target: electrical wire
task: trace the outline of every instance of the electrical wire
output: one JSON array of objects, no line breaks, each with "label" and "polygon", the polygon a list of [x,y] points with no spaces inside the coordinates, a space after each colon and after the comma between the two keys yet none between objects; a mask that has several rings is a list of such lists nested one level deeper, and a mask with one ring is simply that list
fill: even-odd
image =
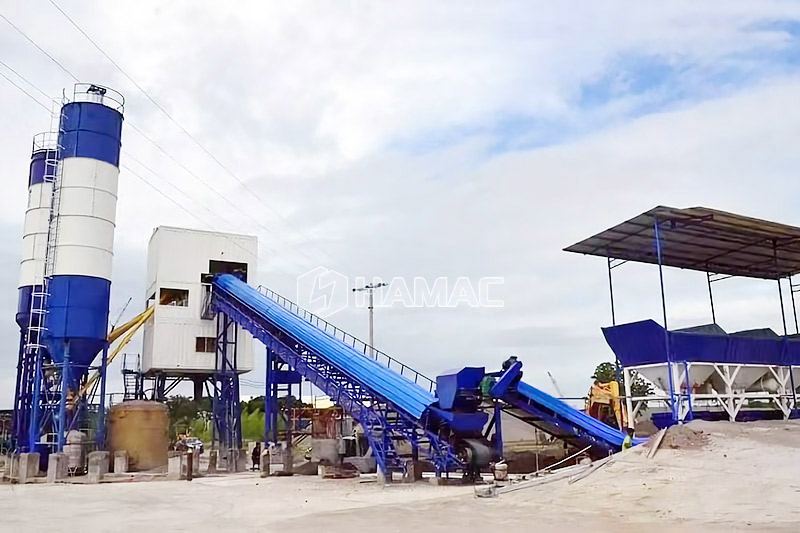
[{"label": "electrical wire", "polygon": [[62,70],[72,78],[76,82],[80,81],[75,75],[54,57],[41,47],[20,28],[4,15],[0,12],[0,17],[15,30],[42,53],[46,56]]},{"label": "electrical wire", "polygon": [[[34,96],[30,93],[24,88],[19,85],[13,80],[0,70],[0,75],[5,79],[12,85],[38,105],[44,109],[50,115],[51,111],[46,105],[42,103]],[[3,63],[4,67],[6,65]]]},{"label": "electrical wire", "polygon": [[[260,221],[248,213],[244,211],[229,198],[181,162],[128,118],[125,123],[145,140],[181,169],[230,206],[234,211],[247,217],[266,233],[271,235],[311,263],[316,264],[318,260],[310,256],[302,249],[283,239],[279,233],[265,225]],[[57,4],[51,0],[51,4],[113,65],[162,112],[177,126],[192,139],[191,135],[161,106],[117,63]],[[4,15],[0,14],[1,18],[5,21],[30,43],[73,79],[78,82],[79,78],[70,70],[44,49],[31,37]],[[46,94],[29,81],[24,80],[30,85],[46,96]],[[215,215],[222,219],[221,215]]]},{"label": "electrical wire", "polygon": [[20,79],[26,83],[26,84],[34,89],[46,99],[51,100],[53,99],[37,86],[31,82],[23,76],[15,69],[6,63],[0,60],[0,64],[5,68],[13,73]]},{"label": "electrical wire", "polygon": [[[241,178],[229,168],[179,122],[140,84],[117,62],[54,0],[48,0],[51,5],[64,16],[71,25],[92,44],[95,49],[102,55],[150,101],[156,108],[200,149],[230,176],[234,179],[246,190],[266,209],[285,222],[288,222],[284,217],[269,205]],[[313,262],[314,259],[303,253],[301,253]],[[266,228],[268,232],[278,234],[273,230]],[[260,222],[256,221],[260,225],[264,227]],[[323,254],[328,255],[320,250]]]}]

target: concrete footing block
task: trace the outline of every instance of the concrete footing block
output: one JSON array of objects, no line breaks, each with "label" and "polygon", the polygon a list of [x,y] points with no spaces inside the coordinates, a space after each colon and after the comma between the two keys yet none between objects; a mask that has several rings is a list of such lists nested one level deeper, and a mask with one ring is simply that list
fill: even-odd
[{"label": "concrete footing block", "polygon": [[182,452],[169,452],[168,457],[167,480],[180,480],[182,476]]},{"label": "concrete footing block", "polygon": [[120,474],[129,472],[129,457],[127,451],[123,450],[118,450],[114,452],[113,470],[115,474]]},{"label": "concrete footing block", "polygon": [[433,477],[429,480],[432,485],[439,486],[445,486],[449,484],[450,482],[449,478],[448,478],[441,476],[435,476],[437,477]]},{"label": "concrete footing block", "polygon": [[[248,461],[248,454],[246,449],[240,449],[236,458],[235,467],[235,472],[245,472],[248,468],[247,469]],[[232,453],[236,454],[236,451],[232,449]]]},{"label": "concrete footing block", "polygon": [[403,475],[402,482],[405,483],[413,483],[417,481],[422,480],[422,469],[421,465],[418,461],[412,460],[408,460],[405,465],[405,471]]},{"label": "concrete footing block", "polygon": [[18,454],[11,454],[6,457],[4,465],[3,476],[4,480],[10,480],[17,477],[18,473]]},{"label": "concrete footing block", "polygon": [[191,453],[185,452],[181,454],[181,479],[187,479],[188,475],[189,463],[191,456],[192,470],[192,477],[197,477],[201,476],[200,470],[200,454],[196,452]]},{"label": "concrete footing block", "polygon": [[267,477],[271,474],[270,455],[271,455],[269,449],[265,449],[261,452],[259,466],[260,473],[260,477]]},{"label": "concrete footing block", "polygon": [[68,476],[68,456],[64,453],[57,453],[59,452],[49,454],[48,459],[47,483],[54,483],[58,481],[66,479]]},{"label": "concrete footing block", "polygon": [[218,452],[217,450],[211,450],[209,453],[209,457],[207,469],[207,474],[213,474],[217,472]]},{"label": "concrete footing block", "polygon": [[19,454],[18,463],[18,476],[17,474],[18,483],[28,483],[33,482],[35,477],[39,475],[40,454],[36,452],[32,452],[30,453],[23,453]]},{"label": "concrete footing block", "polygon": [[109,460],[110,454],[106,451],[96,451],[88,453],[88,458],[87,479],[88,483],[99,483],[108,472],[109,468]]},{"label": "concrete footing block", "polygon": [[374,457],[353,456],[351,457],[346,457],[342,460],[343,464],[349,464],[356,468],[361,474],[374,473],[377,471],[377,463]]}]

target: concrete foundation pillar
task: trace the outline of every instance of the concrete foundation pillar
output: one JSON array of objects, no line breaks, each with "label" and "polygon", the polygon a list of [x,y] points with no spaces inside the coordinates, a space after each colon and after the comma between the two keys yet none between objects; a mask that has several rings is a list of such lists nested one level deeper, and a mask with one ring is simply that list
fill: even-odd
[{"label": "concrete foundation pillar", "polygon": [[283,472],[288,473],[292,473],[294,465],[294,459],[292,449],[289,447],[282,449]]},{"label": "concrete foundation pillar", "polygon": [[414,460],[410,460],[406,462],[405,469],[402,480],[405,483],[413,483],[417,481],[422,479],[422,469],[421,465],[418,461]]},{"label": "concrete foundation pillar", "polygon": [[115,474],[127,473],[129,470],[129,457],[127,451],[123,450],[119,450],[114,452],[114,457],[113,470]]},{"label": "concrete foundation pillar", "polygon": [[48,458],[47,483],[54,483],[57,481],[65,479],[68,477],[68,458],[66,454],[62,453],[50,453]]},{"label": "concrete foundation pillar", "polygon": [[376,470],[377,481],[377,485],[381,487],[391,482],[392,478],[391,477],[391,473],[385,473],[379,465]]},{"label": "concrete foundation pillar", "polygon": [[207,470],[207,474],[213,474],[217,472],[218,450],[211,450],[209,453],[209,458]]},{"label": "concrete foundation pillar", "polygon": [[[236,467],[235,472],[243,472],[247,471],[247,450],[243,448],[236,453]],[[231,451],[236,452],[236,449]]]},{"label": "concrete foundation pillar", "polygon": [[271,472],[270,461],[271,455],[269,449],[265,448],[261,453],[259,466],[260,472],[260,477],[268,477]]},{"label": "concrete foundation pillar", "polygon": [[95,451],[88,454],[88,458],[87,479],[88,483],[99,483],[108,472],[109,468],[109,452],[105,451]]},{"label": "concrete foundation pillar", "polygon": [[18,483],[28,483],[33,482],[35,477],[39,475],[40,454],[36,452],[32,452],[30,453],[23,453],[19,454],[18,463],[18,476],[17,474]]},{"label": "concrete foundation pillar", "polygon": [[430,483],[436,486],[443,486],[448,485],[449,481],[449,479],[445,477],[440,476],[430,478]]},{"label": "concrete foundation pillar", "polygon": [[5,461],[4,466],[3,476],[6,481],[12,478],[16,478],[18,474],[18,454],[12,454],[7,456]]},{"label": "concrete foundation pillar", "polygon": [[168,457],[167,480],[180,480],[182,476],[182,453],[174,451],[173,452],[169,452]]}]

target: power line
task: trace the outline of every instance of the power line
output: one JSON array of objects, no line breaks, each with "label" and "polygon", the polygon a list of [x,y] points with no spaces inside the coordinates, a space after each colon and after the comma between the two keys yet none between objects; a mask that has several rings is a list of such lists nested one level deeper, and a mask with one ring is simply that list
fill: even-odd
[{"label": "power line", "polygon": [[[288,222],[283,216],[270,206],[241,178],[220,160],[181,124],[124,69],[73,19],[63,10],[55,0],[49,0],[52,6],[59,11],[76,30],[80,33],[121,73],[162,113],[201,150],[206,154],[221,168],[232,177],[258,201],[261,205],[280,219]],[[303,253],[308,259],[315,260]],[[326,257],[328,256],[324,251],[320,250]]]},{"label": "power line", "polygon": [[[242,210],[226,196],[176,158],[129,119],[127,125],[185,172],[198,181],[205,187],[229,205],[234,211],[242,214],[251,220],[268,234],[272,235],[311,262],[317,261],[299,248],[284,240],[278,233],[266,226],[250,214]],[[51,2],[99,51],[110,61],[141,91],[174,122],[171,116],[164,110],[115,62],[56,4]],[[77,82],[79,78],[71,71],[56,59],[20,28],[3,15],[0,16],[29,42]],[[47,98],[51,99],[47,94],[12,68],[6,67]],[[217,214],[216,216],[224,220],[230,225],[225,218]],[[28,93],[23,88],[17,87],[22,91]],[[9,82],[15,85],[13,81],[9,79]]]},{"label": "power line", "polygon": [[177,192],[196,204],[214,217],[219,219],[229,227],[233,227],[235,226],[231,221],[212,210],[197,200],[189,196],[185,191],[166,179],[130,152],[129,150],[125,149],[124,152],[125,157],[137,164],[151,174],[159,178]]},{"label": "power line", "polygon": [[[160,178],[166,183],[185,196],[190,200],[192,199],[183,191],[167,180],[166,180],[156,172],[128,151],[125,151],[126,156],[147,170],[153,175]],[[15,74],[15,75],[37,91],[46,98],[50,98],[44,91],[35,84],[29,80],[8,64],[0,60],[1,65]],[[40,106],[44,106],[39,100],[16,84],[6,76],[0,73],[6,79]],[[205,209],[211,214],[221,219],[231,227],[230,221],[213,212],[209,209],[198,202],[198,204]]]},{"label": "power line", "polygon": [[[151,182],[136,172],[127,165],[121,163],[120,167],[141,181],[184,212],[205,226],[212,226],[192,212],[179,202],[160,189]],[[234,240],[223,234],[223,236],[233,244],[241,249],[254,258],[258,259],[258,255],[247,249]]]},{"label": "power line", "polygon": [[275,232],[258,221],[255,217],[244,211],[229,198],[210,184],[168,152],[162,146],[134,124],[128,120],[128,126],[185,172],[195,179],[231,207],[236,212],[242,214],[254,222],[258,226],[262,228],[266,233],[274,235],[277,239],[291,248],[295,248],[297,252],[308,260],[314,262],[315,260],[300,249],[293,246],[282,238]]},{"label": "power line", "polygon": [[25,89],[19,85],[5,74],[0,71],[0,75],[16,88],[23,93],[29,98],[44,109],[50,114],[51,112],[49,108],[45,105],[41,103],[38,99],[31,94]]},{"label": "power line", "polygon": [[63,71],[73,78],[75,82],[81,81],[70,71],[54,57],[41,47],[20,28],[0,12],[0,17],[35,47],[53,62]]},{"label": "power line", "polygon": [[16,76],[38,92],[48,100],[52,100],[52,98],[43,91],[37,86],[30,81],[9,65],[1,60],[0,59],[0,64],[5,68],[15,74]]},{"label": "power line", "polygon": [[[213,225],[202,219],[190,211],[182,204],[167,194],[145,178],[126,165],[121,165],[125,170],[147,185],[163,197],[193,218],[205,226],[213,227]],[[37,104],[43,108],[50,114],[50,109],[39,101],[37,98],[0,71],[0,75],[21,92]],[[140,164],[152,174],[174,187],[176,187],[154,171],[126,152],[127,156],[136,162]],[[44,95],[43,91],[19,74],[5,63],[0,61],[1,64],[13,72],[27,83]],[[229,237],[225,236],[225,238],[251,256],[258,260],[258,256]]]},{"label": "power line", "polygon": [[264,202],[248,185],[225,165],[208,149],[201,143],[184,127],[162,106],[124,69],[94,40],[61,8],[55,0],[48,0],[70,23],[79,32],[118,70],[157,108],[197,146],[213,160],[232,177],[238,181],[245,189],[252,194],[261,202]]}]

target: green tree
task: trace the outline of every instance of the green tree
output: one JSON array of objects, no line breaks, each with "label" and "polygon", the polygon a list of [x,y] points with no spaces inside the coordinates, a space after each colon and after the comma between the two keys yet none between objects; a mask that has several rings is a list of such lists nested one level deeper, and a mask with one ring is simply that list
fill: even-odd
[{"label": "green tree", "polygon": [[166,402],[169,411],[170,425],[170,437],[174,439],[178,434],[191,430],[193,434],[196,426],[196,421],[204,422],[201,413],[208,413],[211,409],[211,398],[204,398],[198,402],[188,397],[180,395],[176,395],[168,398]]},{"label": "green tree", "polygon": [[[621,373],[618,378],[615,363],[611,362],[603,362],[596,367],[594,374],[597,380],[603,383],[608,383],[617,379],[619,383],[620,391],[625,391]],[[634,397],[646,396],[650,395],[654,392],[653,385],[645,379],[634,370],[630,371],[631,379],[631,392]],[[647,408],[646,402],[640,409],[640,411]]]}]

